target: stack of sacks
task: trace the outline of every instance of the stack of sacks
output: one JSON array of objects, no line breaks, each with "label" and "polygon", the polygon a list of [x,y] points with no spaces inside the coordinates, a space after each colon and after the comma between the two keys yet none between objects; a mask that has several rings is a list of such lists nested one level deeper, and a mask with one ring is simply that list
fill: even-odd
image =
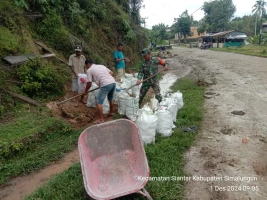
[{"label": "stack of sacks", "polygon": [[[173,128],[176,126],[172,123],[176,121],[178,110],[182,108],[184,104],[183,102],[182,93],[179,92],[181,91],[177,91],[177,92],[170,95],[166,98],[164,98],[162,102],[158,104],[156,99],[155,98],[151,99],[151,107],[154,109],[152,110],[148,105],[146,105],[141,109],[138,112],[138,117],[136,121],[136,125],[138,126],[140,133],[141,137],[145,144],[154,143],[156,131],[163,136],[171,136],[173,132]],[[155,110],[155,114],[153,114],[153,110]]]},{"label": "stack of sacks", "polygon": [[136,121],[136,125],[138,126],[141,138],[145,145],[146,144],[155,143],[155,138],[157,126],[158,119],[157,115],[154,114],[151,108],[147,105],[146,105],[141,109],[139,110],[138,117]]}]

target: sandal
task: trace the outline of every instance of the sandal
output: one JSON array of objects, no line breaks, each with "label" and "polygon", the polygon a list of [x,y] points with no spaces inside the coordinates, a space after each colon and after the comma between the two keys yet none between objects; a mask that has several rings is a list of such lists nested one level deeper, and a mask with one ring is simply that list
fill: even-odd
[{"label": "sandal", "polygon": [[108,117],[113,116],[116,114],[114,113],[108,113],[107,117],[108,115]]}]

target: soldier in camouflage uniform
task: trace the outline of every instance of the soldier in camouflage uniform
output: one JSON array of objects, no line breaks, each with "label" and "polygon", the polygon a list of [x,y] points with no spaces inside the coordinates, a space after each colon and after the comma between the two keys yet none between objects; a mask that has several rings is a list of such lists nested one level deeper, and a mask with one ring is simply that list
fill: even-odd
[{"label": "soldier in camouflage uniform", "polygon": [[[166,71],[169,69],[168,68],[165,61],[157,57],[151,57],[151,55],[149,49],[146,48],[141,51],[141,55],[144,57],[144,61],[141,66],[138,75],[137,79],[138,77],[137,85],[139,85],[142,79],[145,79],[153,75],[158,72],[158,64],[164,66],[164,70]],[[152,87],[154,91],[156,99],[160,102],[162,101],[162,97],[160,93],[160,90],[158,80],[157,82],[158,77],[157,75],[152,78],[147,80],[148,81],[143,82],[141,89],[140,88],[139,107],[140,107],[143,100],[146,94],[150,87]]]}]

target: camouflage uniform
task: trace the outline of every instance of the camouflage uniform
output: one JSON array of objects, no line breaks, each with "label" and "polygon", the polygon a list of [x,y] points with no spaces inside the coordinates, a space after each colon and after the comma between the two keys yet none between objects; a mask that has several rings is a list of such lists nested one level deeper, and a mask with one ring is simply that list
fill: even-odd
[{"label": "camouflage uniform", "polygon": [[[154,57],[152,59],[148,61],[144,61],[141,66],[137,77],[139,79],[137,80],[145,79],[149,77],[158,72],[158,64],[162,64],[159,62],[162,61],[161,59]],[[140,106],[146,94],[150,87],[154,88],[153,89],[155,94],[155,98],[160,102],[162,101],[162,97],[160,93],[160,89],[159,84],[157,80],[158,79],[158,75],[157,75],[150,79],[149,79],[142,84],[140,91],[139,102],[139,104]]]}]

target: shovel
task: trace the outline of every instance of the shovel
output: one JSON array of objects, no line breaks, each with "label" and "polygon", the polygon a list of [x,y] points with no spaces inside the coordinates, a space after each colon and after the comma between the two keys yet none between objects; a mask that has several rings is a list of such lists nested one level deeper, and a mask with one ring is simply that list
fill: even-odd
[{"label": "shovel", "polygon": [[[160,70],[162,71],[159,71],[146,79],[144,79],[144,80],[140,82],[140,84],[152,78],[158,74],[164,71],[165,70]],[[136,86],[138,85],[136,84],[129,87],[130,88],[125,89],[126,92]]]},{"label": "shovel", "polygon": [[[58,103],[56,104],[59,105],[66,102],[78,97],[82,96],[83,95],[85,94],[80,94],[78,95],[77,95],[68,99],[65,100]],[[93,89],[88,91],[87,93],[93,92],[94,91],[98,89],[100,89],[100,87]]]}]

